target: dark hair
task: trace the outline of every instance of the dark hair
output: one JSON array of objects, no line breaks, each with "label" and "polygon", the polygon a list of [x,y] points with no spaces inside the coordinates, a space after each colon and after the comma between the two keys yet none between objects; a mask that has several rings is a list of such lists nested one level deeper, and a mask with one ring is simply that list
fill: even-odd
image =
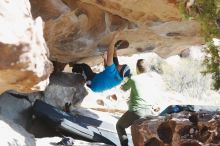
[{"label": "dark hair", "polygon": [[124,64],[123,66],[122,64],[122,67],[119,73],[122,78],[126,77],[130,77],[131,75],[130,69],[128,65]]},{"label": "dark hair", "polygon": [[123,49],[128,47],[129,46],[129,42],[126,40],[119,40],[115,43],[114,47],[117,49]]},{"label": "dark hair", "polygon": [[216,24],[218,29],[220,29],[220,18],[219,16],[216,20]]},{"label": "dark hair", "polygon": [[145,63],[144,65],[144,59],[138,59],[137,63],[136,64],[136,68],[138,73],[142,73],[147,72],[147,67]]}]

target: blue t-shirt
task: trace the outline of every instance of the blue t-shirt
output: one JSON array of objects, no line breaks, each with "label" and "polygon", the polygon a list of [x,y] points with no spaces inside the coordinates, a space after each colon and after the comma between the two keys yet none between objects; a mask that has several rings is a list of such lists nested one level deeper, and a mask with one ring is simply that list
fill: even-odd
[{"label": "blue t-shirt", "polygon": [[91,83],[90,88],[95,92],[102,92],[102,91],[110,89],[120,84],[122,81],[123,80],[118,71],[115,65],[116,64],[113,64],[109,66],[105,66],[105,70],[104,71],[97,74],[95,76],[92,80]]}]

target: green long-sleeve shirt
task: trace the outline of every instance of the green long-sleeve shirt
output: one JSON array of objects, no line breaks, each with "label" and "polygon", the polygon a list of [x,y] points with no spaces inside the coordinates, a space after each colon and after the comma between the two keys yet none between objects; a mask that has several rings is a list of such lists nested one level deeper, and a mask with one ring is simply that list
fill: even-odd
[{"label": "green long-sleeve shirt", "polygon": [[147,92],[144,84],[145,83],[144,78],[144,74],[142,75],[143,74],[139,75],[138,75],[131,78],[124,84],[122,85],[122,89],[125,91],[129,90],[130,89],[131,89],[130,93],[129,110],[132,111],[137,111],[142,109],[145,108],[145,109],[149,107],[150,106],[145,99],[146,99],[145,94]]}]

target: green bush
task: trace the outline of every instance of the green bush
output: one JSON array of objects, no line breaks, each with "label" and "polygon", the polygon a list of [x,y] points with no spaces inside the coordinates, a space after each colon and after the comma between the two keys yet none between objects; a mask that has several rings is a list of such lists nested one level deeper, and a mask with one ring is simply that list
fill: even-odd
[{"label": "green bush", "polygon": [[186,9],[185,5],[187,1],[188,0],[183,0],[179,2],[179,8],[182,15],[184,19],[194,19],[199,21],[201,25],[203,35],[207,44],[207,46],[206,51],[207,55],[204,61],[204,63],[206,66],[205,70],[202,72],[205,74],[211,74],[214,81],[213,85],[216,90],[220,89],[220,54],[218,50],[218,47],[213,44],[213,38],[217,38],[220,39],[220,30],[217,26],[216,21],[220,16],[220,0],[196,0],[190,9]]}]

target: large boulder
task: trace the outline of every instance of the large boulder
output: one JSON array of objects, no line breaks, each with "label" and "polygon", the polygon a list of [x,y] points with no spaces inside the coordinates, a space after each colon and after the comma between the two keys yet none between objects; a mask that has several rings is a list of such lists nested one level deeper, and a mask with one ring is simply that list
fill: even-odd
[{"label": "large boulder", "polygon": [[[179,12],[177,8],[177,1],[175,0],[125,0],[80,0],[81,2],[90,4],[98,7],[99,8],[109,12],[115,15],[117,15],[123,18],[127,19],[136,23],[144,24],[149,23],[156,20],[165,21],[177,20],[181,19],[180,13]],[[72,6],[73,2],[70,1],[72,0],[65,0],[63,1]]]},{"label": "large boulder", "polygon": [[53,1],[49,0],[42,2],[38,0],[31,0],[32,10],[35,16],[42,16],[45,22],[44,36],[51,52],[50,57],[51,60],[60,62],[62,63],[75,62],[85,58],[90,58],[88,63],[91,63],[91,60],[95,60],[92,65],[96,64],[100,62],[100,56],[107,48],[111,40],[112,34],[121,30],[121,35],[119,39],[126,39],[130,42],[130,46],[127,49],[119,51],[119,55],[130,55],[130,54],[154,51],[162,57],[167,57],[178,53],[192,45],[197,45],[203,43],[203,40],[200,34],[200,27],[198,23],[194,21],[181,21],[177,3],[177,1],[163,0],[151,0],[147,1],[143,0],[137,1],[128,1],[122,0],[118,1],[114,0],[109,1],[103,0],[99,1],[91,0],[62,0],[64,1],[56,0]]},{"label": "large boulder", "polygon": [[[26,129],[28,129],[31,124],[31,119],[32,115],[31,108],[32,104],[29,100],[28,102],[28,98],[22,98],[21,95],[18,94],[11,91],[7,91],[0,95],[0,115],[5,117],[15,123],[25,128]],[[24,96],[22,97],[27,97],[25,96]]]},{"label": "large boulder", "polygon": [[198,146],[203,145],[220,145],[220,138],[219,140],[220,133],[219,116],[220,112],[214,111],[213,112],[209,111],[201,111],[199,112],[195,112],[191,113],[187,112],[183,112],[176,114],[169,115],[165,117],[148,117],[144,119],[137,120],[131,127],[133,142],[135,146],[144,146],[145,143],[157,143],[161,145],[185,146],[188,145]]},{"label": "large boulder", "polygon": [[50,83],[47,87],[44,92],[43,100],[52,105],[56,107],[58,107],[62,109],[64,108],[66,103],[70,103],[74,106],[79,106],[82,101],[84,98],[88,93],[85,87],[84,88],[85,82],[83,78],[80,74],[67,73],[63,72],[64,73],[56,73],[51,75],[50,78]]},{"label": "large boulder", "polygon": [[0,58],[0,93],[1,93],[9,89],[14,89],[23,92],[30,92],[34,90],[44,90],[47,84],[48,78],[52,70],[52,65],[48,58],[49,54],[47,46],[43,37],[43,23],[41,18],[33,19],[30,10],[30,4],[28,0],[22,0],[18,2],[11,0],[4,0],[0,2],[1,7],[0,8],[0,21],[1,25],[0,30],[0,45],[1,49]]},{"label": "large boulder", "polygon": [[[45,1],[39,0],[29,0],[32,7],[35,6],[35,8],[31,8],[31,13],[34,18],[36,18],[40,16],[41,16],[44,21],[51,19],[55,19],[64,13],[68,12],[69,10],[70,12],[70,8],[63,3],[62,0],[43,0]],[[42,15],[39,15],[40,14]]]}]

